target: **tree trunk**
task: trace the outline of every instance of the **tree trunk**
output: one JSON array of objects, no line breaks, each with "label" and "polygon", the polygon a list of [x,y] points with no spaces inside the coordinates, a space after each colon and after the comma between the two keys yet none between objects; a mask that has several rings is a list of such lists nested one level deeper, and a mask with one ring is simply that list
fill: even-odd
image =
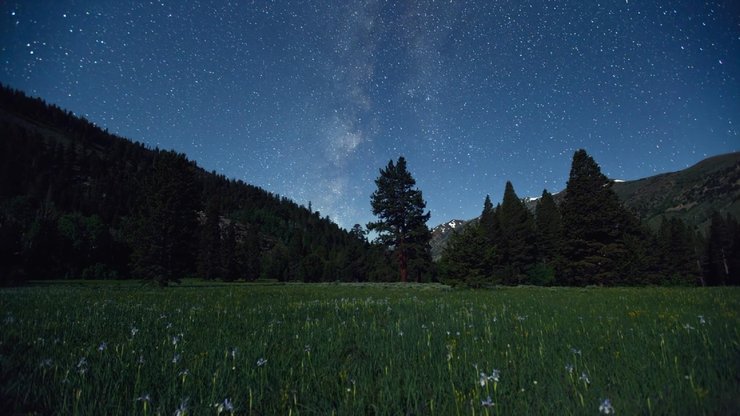
[{"label": "tree trunk", "polygon": [[407,254],[404,249],[402,243],[399,252],[399,259],[400,277],[400,281],[404,283],[407,282],[408,273],[407,260]]}]

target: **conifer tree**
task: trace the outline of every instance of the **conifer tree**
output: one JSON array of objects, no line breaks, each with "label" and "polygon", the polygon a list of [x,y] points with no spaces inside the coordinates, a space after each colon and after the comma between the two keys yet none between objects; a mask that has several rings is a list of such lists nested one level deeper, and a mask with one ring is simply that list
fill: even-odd
[{"label": "conifer tree", "polygon": [[562,265],[562,237],[563,233],[562,220],[559,209],[556,204],[552,196],[547,190],[543,190],[542,196],[537,202],[535,210],[535,224],[537,241],[538,264],[540,275],[539,283],[548,284],[552,283],[557,269]]},{"label": "conifer tree", "polygon": [[527,282],[526,275],[534,265],[536,261],[536,255],[534,219],[531,213],[516,194],[512,184],[507,180],[503,200],[498,213],[498,218],[500,225],[500,235],[497,239],[499,250],[500,261],[504,268],[504,282],[508,284],[519,284]]},{"label": "conifer tree", "polygon": [[563,252],[565,263],[559,282],[563,284],[572,285],[630,283],[622,279],[629,277],[620,273],[620,268],[630,267],[628,252],[626,244],[626,236],[639,234],[639,225],[633,215],[622,206],[617,196],[611,188],[613,183],[605,176],[591,156],[581,149],[575,152],[561,210],[564,233]]},{"label": "conifer tree", "polygon": [[[407,282],[409,273],[409,261],[423,260],[421,253],[429,250],[428,246],[430,237],[426,224],[430,216],[429,212],[424,212],[426,205],[421,191],[415,188],[416,182],[408,171],[404,157],[399,157],[397,162],[390,161],[385,169],[380,169],[380,175],[375,181],[377,189],[371,196],[372,213],[380,219],[376,222],[372,222],[367,225],[368,230],[375,230],[378,234],[378,241],[387,248],[393,251],[397,260],[401,282]],[[427,228],[427,232],[422,231]]]},{"label": "conifer tree", "polygon": [[215,200],[211,200],[207,204],[204,221],[201,227],[197,269],[198,268],[198,275],[207,280],[212,280],[223,276],[221,268],[222,263],[221,258],[222,242],[220,224],[220,214],[218,205]]},{"label": "conifer tree", "polygon": [[237,280],[242,272],[237,254],[238,245],[236,235],[237,237],[237,230],[234,222],[230,221],[226,229],[226,233],[221,243],[220,264],[220,268],[222,275],[222,279],[225,281],[232,282]]},{"label": "conifer tree", "polygon": [[482,212],[479,220],[479,224],[484,237],[488,242],[492,244],[495,238],[495,234],[499,231],[497,222],[496,213],[495,211],[489,195],[486,195]]},{"label": "conifer tree", "polygon": [[463,285],[475,288],[481,287],[491,282],[489,266],[484,255],[487,247],[483,234],[483,227],[479,224],[469,224],[461,230],[452,235],[440,261],[441,274],[444,282],[453,285]]},{"label": "conifer tree", "polygon": [[245,280],[250,281],[256,280],[260,276],[261,270],[261,255],[259,235],[259,229],[254,225],[252,228],[247,230],[243,243],[238,246],[238,254],[240,261],[242,264],[242,276]]},{"label": "conifer tree", "polygon": [[197,228],[196,210],[198,209],[198,200],[194,180],[193,166],[181,155],[171,152],[159,152],[154,162],[154,170],[143,190],[142,198],[136,220],[136,232],[134,236],[132,259],[132,271],[136,277],[156,281],[160,286],[165,286],[170,282],[176,282],[188,272],[192,272],[194,251],[191,243],[195,240],[194,232]]},{"label": "conifer tree", "polygon": [[714,212],[712,216],[711,222],[707,238],[706,253],[706,264],[705,268],[706,278],[706,283],[710,285],[738,285],[737,275],[740,271],[735,269],[738,263],[737,259],[740,255],[738,239],[740,241],[740,228],[735,220],[729,214],[725,219],[718,212]]}]

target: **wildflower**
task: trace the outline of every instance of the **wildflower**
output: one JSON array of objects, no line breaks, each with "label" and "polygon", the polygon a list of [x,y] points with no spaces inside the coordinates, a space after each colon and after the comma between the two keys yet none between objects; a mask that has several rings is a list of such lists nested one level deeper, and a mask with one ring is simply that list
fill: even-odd
[{"label": "wildflower", "polygon": [[580,349],[577,349],[573,347],[570,348],[571,353],[577,355],[581,355],[582,353]]},{"label": "wildflower", "polygon": [[262,367],[267,364],[267,359],[263,358],[259,358],[256,363],[257,367]]},{"label": "wildflower", "polygon": [[217,414],[220,414],[225,411],[229,412],[233,412],[234,411],[234,407],[231,401],[227,398],[225,398],[223,402],[214,404],[214,406],[217,410]]},{"label": "wildflower", "polygon": [[103,352],[106,348],[107,350],[107,342],[101,342],[98,347],[98,351],[101,352]]},{"label": "wildflower", "polygon": [[143,365],[145,362],[143,354],[140,354],[139,359],[138,357],[137,364],[139,365]]},{"label": "wildflower", "polygon": [[304,352],[306,353],[310,353],[311,351],[311,345],[307,344],[304,347]]},{"label": "wildflower", "polygon": [[42,360],[39,366],[41,368],[51,368],[53,364],[53,360],[49,358]]},{"label": "wildflower", "polygon": [[130,331],[132,337],[136,335],[138,333],[139,329],[136,327],[132,327]]},{"label": "wildflower", "polygon": [[519,322],[522,322],[526,320],[527,316],[517,315],[516,318]]},{"label": "wildflower", "polygon": [[572,374],[574,370],[574,366],[571,364],[566,364],[565,366],[565,370],[570,374]]},{"label": "wildflower", "polygon": [[698,315],[699,323],[703,325],[707,324],[706,323],[706,321],[703,315]]},{"label": "wildflower", "polygon": [[404,333],[403,331],[399,331],[398,333],[399,337],[403,337]]},{"label": "wildflower", "polygon": [[494,403],[489,395],[486,400],[482,400],[481,402],[481,406],[486,407],[493,407],[494,405]]},{"label": "wildflower", "polygon": [[495,383],[499,382],[499,378],[500,374],[499,370],[495,369],[494,369],[490,375],[486,375],[486,373],[480,371],[480,375],[479,382],[482,388],[483,387],[487,384],[492,381]]},{"label": "wildflower", "polygon": [[181,370],[178,374],[178,377],[184,377],[190,374],[188,369],[183,369],[185,370]]},{"label": "wildflower", "polygon": [[172,339],[172,344],[173,346],[177,346],[178,342],[180,341],[180,337],[178,336],[173,336]]},{"label": "wildflower", "polygon": [[151,402],[151,399],[149,394],[148,393],[136,398],[135,401],[143,401],[149,403],[147,402]]},{"label": "wildflower", "polygon": [[78,372],[83,375],[87,372],[88,368],[88,364],[86,358],[87,357],[82,357],[79,361],[77,365]]},{"label": "wildflower", "polygon": [[175,412],[175,416],[186,416],[188,411],[187,403],[189,399],[187,398],[183,400],[182,400],[179,406],[176,410]]},{"label": "wildflower", "polygon": [[235,360],[236,355],[238,351],[238,349],[237,347],[233,347],[229,349],[229,354],[233,360],[234,358]]},{"label": "wildflower", "polygon": [[607,398],[602,401],[599,407],[599,409],[600,413],[605,414],[614,414],[615,412],[609,399]]},{"label": "wildflower", "polygon": [[172,363],[174,364],[178,363],[180,361],[181,357],[181,355],[180,354],[176,354],[173,356]]},{"label": "wildflower", "polygon": [[583,383],[585,384],[590,384],[590,380],[586,372],[582,372],[581,376],[579,377],[579,381],[585,382]]},{"label": "wildflower", "polygon": [[687,322],[684,326],[683,324],[683,328],[688,331],[696,329],[689,324]]}]

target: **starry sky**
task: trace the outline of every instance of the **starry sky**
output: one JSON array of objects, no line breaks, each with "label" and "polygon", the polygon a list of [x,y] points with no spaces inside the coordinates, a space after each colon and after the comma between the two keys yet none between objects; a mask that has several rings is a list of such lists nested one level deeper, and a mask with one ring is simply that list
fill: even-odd
[{"label": "starry sky", "polygon": [[183,152],[205,169],[246,181],[320,211],[345,228],[373,220],[369,200],[380,168],[403,154],[432,213],[430,227],[454,218],[469,219],[479,215],[486,193],[499,202],[508,179],[522,198],[565,188],[573,151],[584,147],[613,179],[632,179],[682,169],[712,155],[740,150],[740,2],[687,0],[463,1],[300,0],[242,1],[1,0],[0,5],[0,82],[79,114],[114,133],[148,145]]}]

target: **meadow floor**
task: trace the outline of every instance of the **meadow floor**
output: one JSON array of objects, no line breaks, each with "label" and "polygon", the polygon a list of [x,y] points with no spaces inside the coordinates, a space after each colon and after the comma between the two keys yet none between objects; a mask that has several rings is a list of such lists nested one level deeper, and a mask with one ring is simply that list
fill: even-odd
[{"label": "meadow floor", "polygon": [[199,284],[192,281],[178,287],[156,289],[133,283],[54,283],[0,290],[0,410],[4,414],[161,415],[185,414],[324,415],[396,414],[481,415],[597,414],[610,410],[621,415],[738,414],[740,408],[740,288],[503,288],[483,291],[449,290],[440,286]]}]

